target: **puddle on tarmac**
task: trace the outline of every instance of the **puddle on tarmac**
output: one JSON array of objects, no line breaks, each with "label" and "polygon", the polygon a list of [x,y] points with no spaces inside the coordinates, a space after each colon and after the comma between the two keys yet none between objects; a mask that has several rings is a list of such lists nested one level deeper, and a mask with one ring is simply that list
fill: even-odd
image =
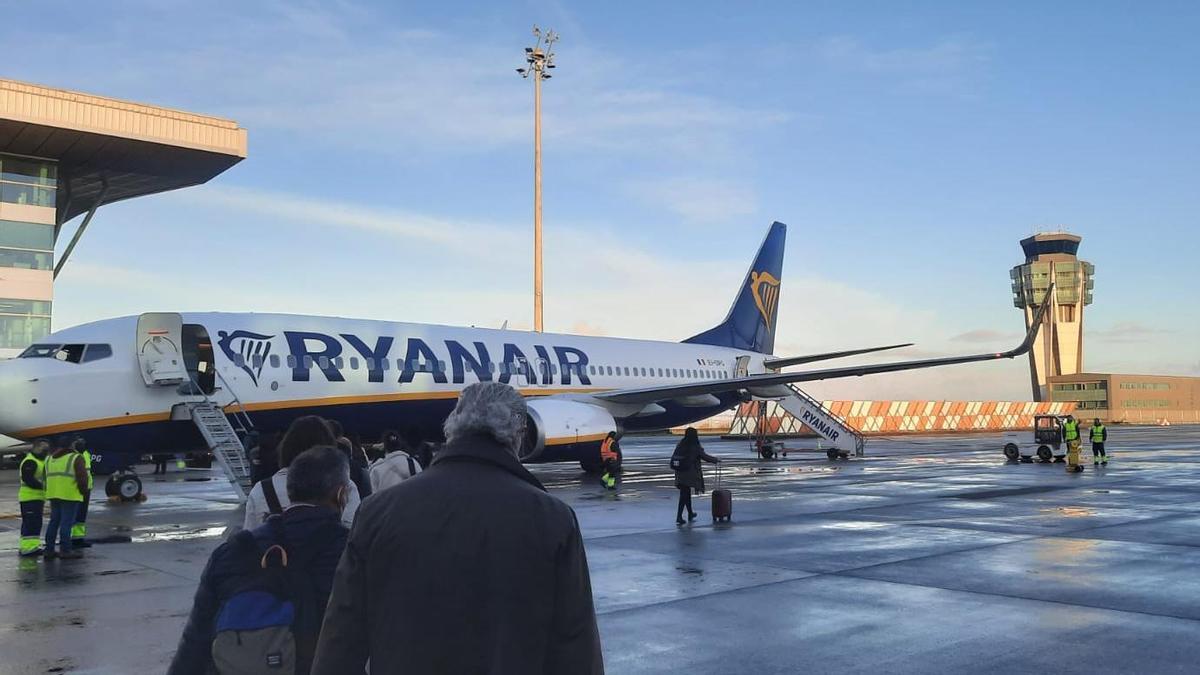
[{"label": "puddle on tarmac", "polygon": [[141,543],[155,541],[183,541],[221,536],[226,530],[226,526],[218,526],[214,527],[195,528],[183,530],[160,532],[149,532],[133,536],[132,543]]},{"label": "puddle on tarmac", "polygon": [[677,566],[676,570],[681,572],[685,574],[694,575],[703,575],[704,571],[698,568],[687,566]]}]

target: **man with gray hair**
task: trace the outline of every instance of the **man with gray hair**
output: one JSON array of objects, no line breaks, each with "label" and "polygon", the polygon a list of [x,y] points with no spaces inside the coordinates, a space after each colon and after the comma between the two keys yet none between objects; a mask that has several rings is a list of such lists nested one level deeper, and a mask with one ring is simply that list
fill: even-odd
[{"label": "man with gray hair", "polygon": [[363,502],[337,571],[312,673],[335,675],[363,672],[368,659],[374,673],[603,673],[603,666],[587,562],[578,522],[572,509],[551,495],[517,460],[528,417],[524,399],[508,385],[488,382],[466,387],[444,425],[446,444],[428,470]]}]

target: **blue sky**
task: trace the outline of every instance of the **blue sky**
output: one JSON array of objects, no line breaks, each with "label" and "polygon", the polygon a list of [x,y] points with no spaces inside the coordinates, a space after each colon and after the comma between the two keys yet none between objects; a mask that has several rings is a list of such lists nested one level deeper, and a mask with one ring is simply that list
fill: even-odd
[{"label": "blue sky", "polygon": [[[1016,241],[1038,229],[1064,227],[1084,237],[1081,256],[1097,265],[1096,302],[1086,313],[1089,370],[1200,374],[1200,316],[1194,259],[1200,248],[1200,68],[1200,9],[1193,3],[780,3],[411,3],[14,3],[0,14],[55,17],[0,24],[6,77],[230,117],[250,130],[250,158],[208,185],[102,209],[57,285],[55,326],[152,309],[274,310],[479,325],[530,323],[531,87],[514,73],[535,22],[561,32],[556,76],[545,89],[545,201],[548,329],[680,340],[720,320],[768,223],[776,218],[790,225],[778,351],[793,353],[912,339],[914,356],[990,350],[1015,343],[1022,321],[1009,300],[1008,269],[1022,260]],[[813,393],[833,397],[1027,397],[1027,368],[1023,360],[812,386]]]}]

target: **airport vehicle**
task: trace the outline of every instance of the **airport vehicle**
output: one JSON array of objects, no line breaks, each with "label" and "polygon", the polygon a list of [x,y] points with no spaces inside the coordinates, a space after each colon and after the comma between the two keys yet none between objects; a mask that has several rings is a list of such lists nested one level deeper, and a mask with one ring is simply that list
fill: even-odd
[{"label": "airport vehicle", "polygon": [[[1066,446],[1064,441],[1062,424],[1066,416],[1050,415],[1037,415],[1034,419],[1034,443],[1036,447],[1036,456],[1042,463],[1057,462],[1062,462],[1066,456]],[[1022,452],[1020,447],[1015,443],[1009,442],[1004,447],[1004,454],[1011,461],[1018,461],[1029,463],[1033,462],[1033,453]]]},{"label": "airport vehicle", "polygon": [[22,439],[66,433],[82,433],[97,456],[98,471],[126,468],[132,454],[211,449],[234,484],[248,490],[249,469],[235,424],[265,433],[284,430],[299,415],[316,414],[337,420],[369,442],[388,429],[407,429],[435,441],[461,389],[476,381],[509,383],[529,399],[528,437],[520,454],[525,462],[580,461],[587,469],[599,466],[599,445],[608,432],[661,430],[701,420],[755,397],[793,399],[793,383],[1011,358],[1028,352],[1046,306],[1022,343],[1008,352],[787,372],[785,367],[890,349],[897,345],[792,357],[773,356],[787,226],[772,224],[724,322],[680,343],[283,314],[231,313],[154,313],[103,320],[55,332],[10,361],[0,363],[0,432]]}]

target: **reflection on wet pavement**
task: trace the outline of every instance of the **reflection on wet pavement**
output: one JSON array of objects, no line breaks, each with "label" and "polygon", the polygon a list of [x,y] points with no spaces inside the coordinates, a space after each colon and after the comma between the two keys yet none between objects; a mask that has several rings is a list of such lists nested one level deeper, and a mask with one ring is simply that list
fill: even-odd
[{"label": "reflection on wet pavement", "polygon": [[[625,471],[615,494],[573,464],[531,466],[550,491],[575,507],[585,538],[608,669],[619,673],[831,672],[1188,672],[1200,659],[1200,547],[1200,429],[1110,428],[1113,461],[1105,471],[1068,475],[1057,465],[1005,463],[1000,448],[1019,434],[871,439],[864,459],[830,462],[822,452],[795,450],[785,459],[765,462],[754,457],[747,441],[704,440],[708,451],[724,459],[722,484],[734,493],[733,523],[712,525],[707,494],[694,500],[700,519],[679,528],[674,524],[676,492],[668,461],[674,437],[625,439]],[[0,519],[0,544],[12,560],[0,569],[0,673],[90,672],[98,673],[161,672],[170,658],[207,555],[241,522],[242,510],[226,485],[210,472],[189,470],[145,483],[150,497],[142,504],[93,503],[92,537],[121,543],[96,544],[81,561],[17,559],[16,519]],[[0,473],[0,500],[15,504],[15,472]],[[715,470],[705,465],[707,488],[716,486]],[[798,439],[789,448],[813,445]]]}]

